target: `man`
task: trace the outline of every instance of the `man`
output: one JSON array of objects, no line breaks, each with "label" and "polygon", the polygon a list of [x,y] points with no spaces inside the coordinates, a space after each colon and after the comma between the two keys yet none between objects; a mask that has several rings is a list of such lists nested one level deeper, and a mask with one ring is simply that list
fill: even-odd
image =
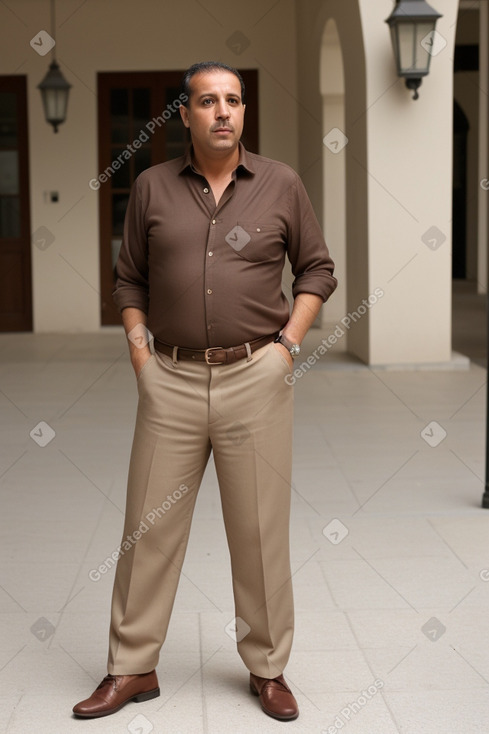
[{"label": "man", "polygon": [[[184,105],[179,108],[184,125],[190,129],[192,144],[186,156],[146,169],[134,184],[128,206],[114,298],[121,311],[138,386],[139,402],[129,473],[124,538],[137,539],[120,553],[114,585],[107,675],[91,697],[73,707],[76,715],[89,718],[111,714],[130,701],[143,701],[160,695],[155,670],[167,630],[188,539],[193,510],[204,469],[213,450],[231,562],[238,652],[250,673],[250,686],[266,714],[283,721],[298,717],[297,703],[282,674],[290,653],[293,634],[293,603],[289,555],[289,527],[293,393],[287,379],[300,344],[323,303],[336,288],[332,261],[300,178],[288,166],[247,152],[240,142],[244,118],[244,85],[239,72],[223,64],[208,62],[191,66],[183,78]],[[294,274],[292,315],[280,283],[286,252]],[[146,327],[154,337],[154,354],[143,337]]]}]

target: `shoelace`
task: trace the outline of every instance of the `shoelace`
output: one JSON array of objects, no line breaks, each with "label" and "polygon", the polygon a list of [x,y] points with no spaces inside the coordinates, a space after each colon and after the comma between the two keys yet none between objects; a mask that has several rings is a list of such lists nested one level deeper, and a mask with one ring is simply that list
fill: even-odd
[{"label": "shoelace", "polygon": [[288,686],[283,682],[278,679],[272,679],[268,681],[267,682],[263,687],[262,692],[263,693],[267,687],[269,687],[273,684],[277,684],[281,686],[287,693],[291,693],[291,692]]},{"label": "shoelace", "polygon": [[97,690],[103,687],[105,683],[109,682],[110,681],[114,681],[114,684],[116,684],[116,678],[114,675],[110,674],[106,675],[108,676],[105,676],[101,683],[98,685]]}]

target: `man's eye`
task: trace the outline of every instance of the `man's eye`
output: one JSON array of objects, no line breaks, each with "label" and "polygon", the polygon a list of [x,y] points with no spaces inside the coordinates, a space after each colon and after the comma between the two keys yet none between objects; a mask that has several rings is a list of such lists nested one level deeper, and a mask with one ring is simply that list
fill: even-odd
[{"label": "man's eye", "polygon": [[212,104],[213,100],[209,98],[203,100],[203,104],[209,106],[207,105]]}]

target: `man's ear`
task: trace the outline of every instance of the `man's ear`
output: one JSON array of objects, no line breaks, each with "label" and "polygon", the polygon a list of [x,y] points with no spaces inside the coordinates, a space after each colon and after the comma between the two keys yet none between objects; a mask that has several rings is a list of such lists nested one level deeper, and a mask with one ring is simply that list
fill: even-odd
[{"label": "man's ear", "polygon": [[183,104],[179,106],[180,115],[185,126],[185,127],[189,128],[190,127],[189,120],[189,113],[187,107],[186,108]]}]

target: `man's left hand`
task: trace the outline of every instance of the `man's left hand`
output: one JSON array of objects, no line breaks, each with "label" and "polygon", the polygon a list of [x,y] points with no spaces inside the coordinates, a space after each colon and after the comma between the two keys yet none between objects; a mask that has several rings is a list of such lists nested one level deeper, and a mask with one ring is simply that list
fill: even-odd
[{"label": "man's left hand", "polygon": [[273,346],[280,351],[285,358],[286,358],[288,363],[291,370],[292,372],[293,366],[293,359],[288,349],[282,344],[278,342],[274,342]]}]

